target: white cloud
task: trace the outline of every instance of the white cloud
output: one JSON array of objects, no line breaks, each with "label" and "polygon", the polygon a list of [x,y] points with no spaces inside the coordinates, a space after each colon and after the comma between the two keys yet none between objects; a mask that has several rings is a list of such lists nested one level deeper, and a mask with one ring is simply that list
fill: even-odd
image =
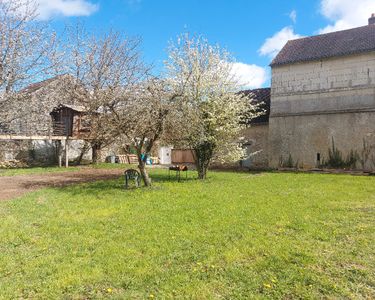
[{"label": "white cloud", "polygon": [[320,10],[322,15],[333,23],[321,29],[317,32],[324,33],[341,30],[366,25],[368,24],[368,18],[370,17],[371,13],[375,13],[375,1],[373,0],[321,0],[321,8]]},{"label": "white cloud", "polygon": [[289,14],[289,18],[291,19],[293,23],[296,23],[297,19],[297,14],[296,10],[292,10]]},{"label": "white cloud", "polygon": [[294,33],[294,29],[292,27],[288,26],[289,27],[285,27],[271,37],[266,39],[266,40],[259,50],[259,53],[264,56],[268,56],[272,58],[276,56],[280,50],[281,50],[288,40],[291,40],[296,39],[302,37],[301,35]]},{"label": "white cloud", "polygon": [[248,64],[237,62],[233,63],[232,70],[233,73],[235,77],[236,77],[240,84],[247,88],[258,88],[263,86],[267,80],[267,73],[266,68],[261,67],[254,64]]},{"label": "white cloud", "polygon": [[97,11],[99,7],[98,5],[86,0],[35,0],[38,6],[38,10],[39,18],[45,20],[50,18],[54,16],[64,16],[68,17],[77,16],[88,16]]}]

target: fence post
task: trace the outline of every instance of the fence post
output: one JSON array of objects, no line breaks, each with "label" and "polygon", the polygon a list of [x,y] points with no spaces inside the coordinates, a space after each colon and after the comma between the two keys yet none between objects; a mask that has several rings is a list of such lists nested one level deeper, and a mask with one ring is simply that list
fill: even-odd
[{"label": "fence post", "polygon": [[67,136],[65,143],[65,167],[68,168],[69,166],[69,140]]},{"label": "fence post", "polygon": [[57,147],[58,163],[58,167],[61,168],[62,166],[62,142],[61,140],[57,140],[56,143]]}]

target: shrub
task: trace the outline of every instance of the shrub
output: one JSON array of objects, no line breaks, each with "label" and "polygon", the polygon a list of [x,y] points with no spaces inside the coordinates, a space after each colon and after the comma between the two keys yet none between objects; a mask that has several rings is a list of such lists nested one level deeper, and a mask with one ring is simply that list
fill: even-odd
[{"label": "shrub", "polygon": [[340,169],[351,168],[355,168],[357,163],[360,158],[358,152],[353,150],[350,151],[346,158],[343,158],[342,152],[335,146],[334,138],[332,138],[332,148],[328,148],[328,160],[323,164],[327,167],[335,168]]},{"label": "shrub", "polygon": [[293,159],[290,153],[287,160],[284,160],[282,156],[280,158],[279,162],[279,166],[283,168],[298,168],[298,160],[295,164]]}]

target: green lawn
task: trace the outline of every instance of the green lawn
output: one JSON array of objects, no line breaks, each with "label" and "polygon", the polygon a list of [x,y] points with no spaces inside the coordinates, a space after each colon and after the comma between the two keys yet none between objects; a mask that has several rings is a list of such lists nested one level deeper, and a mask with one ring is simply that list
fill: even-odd
[{"label": "green lawn", "polygon": [[152,189],[122,190],[121,181],[100,182],[59,189],[45,189],[17,200],[0,203],[1,226],[0,231],[0,297],[7,299],[21,298],[44,299],[93,299],[101,298],[124,299],[216,299],[281,298],[285,299],[334,298],[375,298],[375,178],[333,175],[272,173],[261,174],[212,172],[206,182],[191,180],[179,183],[168,181],[166,170],[152,170],[155,185]]}]

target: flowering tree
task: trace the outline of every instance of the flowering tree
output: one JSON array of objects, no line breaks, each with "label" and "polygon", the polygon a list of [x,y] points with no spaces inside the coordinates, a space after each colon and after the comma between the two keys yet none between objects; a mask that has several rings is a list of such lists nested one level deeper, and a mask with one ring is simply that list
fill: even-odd
[{"label": "flowering tree", "polygon": [[194,152],[199,179],[205,179],[209,165],[214,160],[224,162],[238,160],[244,155],[240,142],[241,131],[244,125],[242,121],[245,113],[248,120],[257,116],[256,109],[249,109],[249,103],[244,98],[243,94],[237,92],[241,89],[233,72],[233,61],[229,53],[217,46],[212,46],[203,37],[191,38],[186,34],[181,36],[176,43],[171,45],[169,52],[169,59],[166,63],[168,77],[175,90],[182,91],[180,102],[181,118],[179,123],[180,127],[180,137]]},{"label": "flowering tree", "polygon": [[32,82],[43,79],[47,76],[54,74],[56,42],[55,34],[49,30],[48,23],[37,21],[36,6],[35,1],[27,0],[16,0],[8,1],[0,0],[0,127],[7,128],[11,122],[19,118],[23,115],[29,114],[33,106],[33,100],[28,93],[19,93]]},{"label": "flowering tree", "polygon": [[163,139],[168,132],[172,132],[171,128],[174,128],[176,117],[175,113],[176,109],[178,94],[174,93],[170,88],[167,81],[154,78],[150,78],[129,90],[122,90],[118,97],[113,100],[108,106],[108,110],[110,113],[113,127],[118,134],[123,137],[123,141],[134,146],[138,158],[139,168],[145,186],[151,186],[151,181],[145,167],[145,155],[149,154],[157,142]]},{"label": "flowering tree", "polygon": [[135,146],[139,167],[145,185],[149,186],[151,182],[146,170],[144,156],[150,153],[155,144],[164,136],[165,128],[172,128],[171,121],[173,106],[176,101],[177,96],[165,80],[159,80],[149,75],[149,68],[143,62],[138,49],[140,40],[127,37],[115,32],[110,32],[99,37],[88,35],[82,26],[77,26],[69,29],[69,45],[65,55],[66,71],[76,79],[67,81],[66,91],[80,104],[84,106],[90,117],[90,139],[93,151],[93,161],[95,162],[101,147],[111,143],[115,140],[123,144]]},{"label": "flowering tree", "polygon": [[117,130],[118,126],[114,127],[113,120],[113,116],[109,113],[119,96],[124,91],[133,91],[135,86],[142,80],[147,72],[147,69],[141,60],[140,53],[138,49],[140,41],[134,38],[130,38],[117,32],[111,31],[102,35],[91,35],[87,33],[83,26],[78,24],[77,26],[68,28],[68,41],[67,46],[64,51],[65,72],[71,75],[75,80],[67,80],[66,92],[70,94],[77,104],[82,105],[87,113],[90,125],[90,132],[87,138],[91,142],[91,146],[93,151],[93,162],[96,163],[100,156],[101,148],[110,144],[119,137]]}]

